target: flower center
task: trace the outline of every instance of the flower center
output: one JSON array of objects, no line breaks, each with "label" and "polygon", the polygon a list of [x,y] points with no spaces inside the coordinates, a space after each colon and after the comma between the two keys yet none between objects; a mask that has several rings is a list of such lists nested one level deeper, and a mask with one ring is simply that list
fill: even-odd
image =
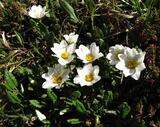
[{"label": "flower center", "polygon": [[71,53],[69,53],[66,51],[62,53],[61,56],[63,59],[67,60],[69,58],[70,54]]},{"label": "flower center", "polygon": [[90,82],[94,80],[93,74],[91,73],[87,75],[85,75],[85,81]]},{"label": "flower center", "polygon": [[138,63],[136,60],[129,60],[127,63],[127,67],[130,69],[135,69],[137,67]]},{"label": "flower center", "polygon": [[95,57],[91,54],[87,54],[85,58],[86,60],[90,62],[93,61]]},{"label": "flower center", "polygon": [[56,84],[60,84],[62,81],[62,77],[59,75],[57,75],[53,74],[52,77],[51,81],[52,79],[52,83]]}]

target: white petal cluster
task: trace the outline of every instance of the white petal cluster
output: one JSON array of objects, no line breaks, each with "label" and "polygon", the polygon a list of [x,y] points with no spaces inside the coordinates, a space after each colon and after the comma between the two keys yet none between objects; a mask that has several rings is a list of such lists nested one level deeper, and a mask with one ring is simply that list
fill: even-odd
[{"label": "white petal cluster", "polygon": [[63,40],[59,43],[54,43],[53,47],[51,49],[54,53],[55,55],[58,59],[59,64],[57,64],[52,68],[48,68],[48,73],[43,74],[42,77],[43,78],[47,80],[43,83],[42,88],[46,89],[53,88],[53,87],[57,89],[61,88],[63,83],[67,80],[68,80],[69,76],[69,69],[67,69],[63,66],[69,64],[74,58],[75,57],[73,53],[75,52],[76,45],[78,38],[79,35],[73,32],[68,35],[64,35],[65,40]]},{"label": "white petal cluster", "polygon": [[51,49],[55,54],[58,59],[58,61],[61,65],[65,65],[71,62],[74,58],[73,52],[74,54],[75,50],[76,47],[75,46],[77,45],[73,44],[69,44],[64,40],[63,40],[59,43],[61,44],[55,43],[54,44],[54,45]]},{"label": "white petal cluster", "polygon": [[69,76],[69,71],[70,73],[69,69],[65,69],[64,66],[60,65],[61,64],[57,64],[52,68],[48,68],[48,73],[44,73],[42,76],[42,78],[43,78],[47,80],[43,83],[42,88],[46,89],[53,88],[53,87],[57,89],[61,88],[63,83],[67,80],[68,80]]},{"label": "white petal cluster", "polygon": [[120,54],[124,54],[124,49],[127,48],[122,45],[118,45],[118,44],[114,46],[112,46],[109,48],[109,52],[106,57],[109,61],[110,59],[110,63],[111,65],[115,65],[119,62],[119,58],[118,55]]},{"label": "white petal cluster", "polygon": [[99,74],[99,66],[95,65],[96,66],[92,66],[92,64],[85,64],[83,68],[77,68],[77,72],[78,74],[74,79],[74,83],[79,84],[82,86],[90,86],[99,81],[101,78],[98,74]]},{"label": "white petal cluster", "polygon": [[42,7],[41,5],[35,6],[37,5],[33,5],[30,9],[28,13],[28,15],[32,18],[39,19],[43,17],[47,14],[46,9],[46,7]]},{"label": "white petal cluster", "polygon": [[106,58],[110,60],[110,64],[113,65],[115,65],[116,68],[122,71],[125,77],[126,77],[130,76],[136,80],[138,80],[140,77],[141,71],[145,69],[146,68],[144,62],[145,55],[146,53],[140,50],[138,50],[134,48],[124,47],[121,45],[117,45],[110,47],[109,52],[106,57]]},{"label": "white petal cluster", "polygon": [[125,49],[124,54],[119,55],[120,62],[116,65],[116,68],[123,71],[123,72],[125,76],[125,77],[130,76],[136,80],[138,80],[140,77],[141,71],[145,69],[146,68],[144,62],[143,63],[144,59],[146,53],[141,51],[138,52],[135,48],[129,49],[131,48],[126,48],[126,51]]},{"label": "white petal cluster", "polygon": [[76,53],[79,59],[83,60],[83,63],[89,63],[95,61],[97,59],[98,59],[104,55],[99,51],[99,47],[95,44],[97,43],[92,43],[89,48],[83,45],[80,45],[78,49],[75,50]]},{"label": "white petal cluster", "polygon": [[76,32],[73,32],[68,35],[67,34],[63,35],[63,36],[68,43],[70,44],[77,43],[77,42],[79,35],[77,34],[74,33]]}]

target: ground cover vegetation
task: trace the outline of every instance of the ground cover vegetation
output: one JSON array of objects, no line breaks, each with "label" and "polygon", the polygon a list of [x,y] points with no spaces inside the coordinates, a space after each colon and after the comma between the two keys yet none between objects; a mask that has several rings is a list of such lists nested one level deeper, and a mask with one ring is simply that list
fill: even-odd
[{"label": "ground cover vegetation", "polygon": [[160,38],[160,4],[159,0],[1,0],[0,3],[0,94],[0,126],[7,127],[30,127],[34,126],[57,127],[160,127]]}]

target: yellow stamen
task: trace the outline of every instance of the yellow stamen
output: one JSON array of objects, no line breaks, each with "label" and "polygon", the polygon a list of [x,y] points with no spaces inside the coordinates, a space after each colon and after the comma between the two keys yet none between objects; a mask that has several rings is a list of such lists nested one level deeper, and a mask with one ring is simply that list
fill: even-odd
[{"label": "yellow stamen", "polygon": [[87,61],[92,62],[93,61],[95,57],[91,54],[87,54],[85,58]]},{"label": "yellow stamen", "polygon": [[85,75],[85,80],[88,82],[90,82],[94,80],[93,74],[91,73],[87,75]]},{"label": "yellow stamen", "polygon": [[69,53],[66,51],[62,53],[61,56],[63,59],[67,60],[69,58],[70,54],[71,53]]},{"label": "yellow stamen", "polygon": [[135,69],[137,67],[138,63],[136,60],[129,60],[127,63],[127,67],[130,69]]},{"label": "yellow stamen", "polygon": [[52,77],[51,81],[52,79],[52,83],[56,84],[60,84],[62,81],[62,77],[59,75],[57,75],[53,74]]}]

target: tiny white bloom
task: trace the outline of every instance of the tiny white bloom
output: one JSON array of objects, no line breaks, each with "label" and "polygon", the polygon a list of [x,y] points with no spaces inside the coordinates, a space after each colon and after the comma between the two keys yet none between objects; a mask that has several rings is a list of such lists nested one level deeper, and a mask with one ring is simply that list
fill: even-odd
[{"label": "tiny white bloom", "polygon": [[141,51],[142,50],[136,50],[135,48],[129,49],[131,48],[126,48],[124,52],[124,54],[120,54],[119,56],[119,60],[121,60],[117,63],[119,64],[116,64],[116,68],[123,71],[125,77],[130,76],[136,80],[138,80],[140,76],[141,71],[145,69],[146,68],[144,62],[143,63],[145,56],[146,53]]},{"label": "tiny white bloom", "polygon": [[120,54],[124,54],[124,49],[127,48],[122,45],[120,45],[116,44],[115,46],[111,46],[109,49],[109,52],[106,57],[109,61],[110,59],[110,63],[111,65],[115,65],[119,62],[119,58],[118,55]]},{"label": "tiny white bloom", "polygon": [[99,81],[101,78],[98,74],[99,74],[99,66],[95,65],[97,66],[92,66],[91,62],[90,64],[83,65],[85,66],[82,68],[77,68],[77,72],[78,74],[74,79],[74,83],[79,84],[82,86],[90,86]]},{"label": "tiny white bloom", "polygon": [[99,53],[99,48],[100,47],[96,46],[96,43],[92,43],[89,48],[83,45],[80,45],[78,49],[75,50],[76,54],[78,55],[79,59],[83,60],[83,63],[89,63],[95,61],[97,59],[98,59],[104,55],[100,52]]},{"label": "tiny white bloom", "polygon": [[56,54],[57,59],[58,57],[58,61],[61,65],[65,65],[69,63],[74,59],[74,55],[73,54],[75,51],[75,45],[73,44],[69,44],[69,46],[65,40],[63,40],[59,43],[61,44],[55,43],[54,42],[54,46],[50,49]]},{"label": "tiny white bloom", "polygon": [[46,116],[40,112],[40,111],[36,109],[35,111],[37,116],[40,121],[46,120]]},{"label": "tiny white bloom", "polygon": [[42,7],[41,5],[35,6],[37,5],[33,5],[29,11],[28,14],[30,17],[37,19],[39,19],[43,17],[47,14],[46,9],[46,7]]},{"label": "tiny white bloom", "polygon": [[65,39],[69,44],[76,43],[77,43],[77,42],[79,35],[77,33],[76,35],[74,31],[72,34],[71,32],[68,36],[67,34],[63,35],[63,36]]},{"label": "tiny white bloom", "polygon": [[48,73],[44,73],[42,76],[42,78],[46,79],[47,80],[43,83],[42,88],[47,89],[55,87],[57,89],[61,88],[63,83],[69,78],[69,69],[65,69],[64,66],[60,65],[61,64],[57,64],[52,68],[48,68]]}]

